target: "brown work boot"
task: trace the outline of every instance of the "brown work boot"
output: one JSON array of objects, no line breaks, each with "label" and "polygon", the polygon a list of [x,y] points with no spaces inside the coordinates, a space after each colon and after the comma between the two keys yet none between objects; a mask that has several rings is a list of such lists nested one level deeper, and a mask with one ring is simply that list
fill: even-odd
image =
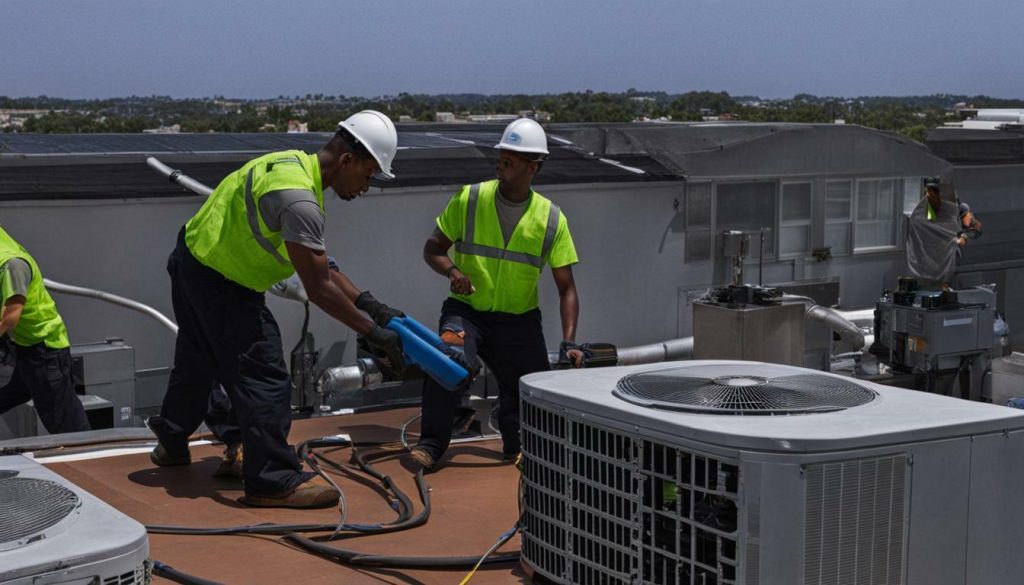
[{"label": "brown work boot", "polygon": [[428,451],[421,447],[415,447],[410,450],[410,455],[413,461],[425,470],[430,470],[436,465],[436,460]]},{"label": "brown work boot", "polygon": [[225,450],[221,461],[218,467],[213,474],[213,477],[219,478],[243,480],[243,449],[241,444],[233,444],[227,446]]},{"label": "brown work boot", "polygon": [[168,453],[163,444],[158,442],[157,446],[153,450],[150,454],[151,461],[156,465],[163,467],[187,465],[191,463],[191,457],[187,450],[183,456],[173,456]]},{"label": "brown work boot", "polygon": [[285,492],[273,495],[253,495],[247,494],[238,500],[245,505],[256,507],[316,508],[328,507],[337,503],[340,496],[338,490],[320,476],[314,477]]}]

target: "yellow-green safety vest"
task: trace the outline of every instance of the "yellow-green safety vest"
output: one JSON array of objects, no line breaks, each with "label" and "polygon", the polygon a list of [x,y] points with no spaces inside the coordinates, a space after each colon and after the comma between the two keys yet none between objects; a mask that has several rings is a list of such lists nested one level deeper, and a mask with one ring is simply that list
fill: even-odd
[{"label": "yellow-green safety vest", "polygon": [[274,191],[299,189],[313,192],[320,208],[325,209],[318,156],[297,150],[290,150],[266,154],[254,159],[224,179],[193,218],[186,224],[185,239],[187,247],[197,260],[234,282],[258,292],[265,292],[274,284],[292,275],[294,271],[281,232],[268,229],[259,210],[259,201],[266,194]]},{"label": "yellow-green safety vest", "polygon": [[60,349],[70,346],[64,322],[57,311],[55,303],[44,286],[41,271],[31,255],[4,230],[0,227],[0,267],[12,259],[18,258],[28,263],[33,273],[26,294],[26,300],[17,326],[8,333],[15,344],[21,346],[30,346],[43,342],[49,349]]},{"label": "yellow-green safety vest", "polygon": [[521,314],[536,308],[538,304],[537,285],[544,265],[554,243],[560,220],[560,210],[556,204],[533,191],[527,208],[506,245],[499,222],[496,207],[497,179],[469,186],[465,208],[465,225],[462,238],[455,242],[453,260],[460,270],[470,278],[476,290],[472,295],[451,294],[452,297],[470,305],[476,310]]}]

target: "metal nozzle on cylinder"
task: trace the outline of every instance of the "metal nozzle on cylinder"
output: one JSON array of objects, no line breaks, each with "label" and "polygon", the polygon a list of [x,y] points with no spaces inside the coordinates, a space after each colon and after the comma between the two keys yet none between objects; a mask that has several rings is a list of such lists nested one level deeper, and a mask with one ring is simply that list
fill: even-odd
[{"label": "metal nozzle on cylinder", "polygon": [[360,391],[376,388],[383,382],[383,375],[375,361],[367,358],[358,358],[355,364],[332,367],[325,370],[320,376],[317,382],[317,390],[322,399],[331,396],[343,399],[352,397]]}]

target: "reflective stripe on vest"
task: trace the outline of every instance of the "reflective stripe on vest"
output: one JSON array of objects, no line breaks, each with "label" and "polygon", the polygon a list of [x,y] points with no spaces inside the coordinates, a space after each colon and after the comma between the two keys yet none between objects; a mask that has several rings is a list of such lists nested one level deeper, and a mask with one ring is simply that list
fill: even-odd
[{"label": "reflective stripe on vest", "polygon": [[[252,187],[254,168],[251,168],[247,174],[244,197],[248,222],[254,238],[258,244],[274,258],[279,264],[286,265],[290,265],[290,262],[282,256],[274,246],[263,234],[260,227],[260,219],[258,214],[256,202],[253,196]],[[268,170],[271,168],[273,163],[268,163]]]},{"label": "reflective stripe on vest", "polygon": [[323,210],[323,198],[318,157],[299,151],[280,151],[258,157],[224,178],[196,214],[186,224],[185,241],[189,250],[198,261],[235,283],[258,292],[266,292],[274,283],[290,276],[294,273],[281,232],[269,228],[259,212],[262,196],[277,191],[296,189],[308,190],[314,195],[317,205]]},{"label": "reflective stripe on vest", "polygon": [[471,186],[467,202],[466,223],[464,233],[464,240],[460,240],[455,243],[456,251],[463,254],[473,255],[527,264],[542,269],[557,232],[560,210],[554,202],[550,202],[550,206],[544,239],[540,256],[536,256],[526,253],[473,243],[477,202],[481,184],[477,183]]}]

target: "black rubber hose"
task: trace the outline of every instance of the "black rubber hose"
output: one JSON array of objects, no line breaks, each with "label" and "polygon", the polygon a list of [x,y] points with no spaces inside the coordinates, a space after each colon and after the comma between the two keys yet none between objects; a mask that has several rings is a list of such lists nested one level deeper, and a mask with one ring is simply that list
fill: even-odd
[{"label": "black rubber hose", "polygon": [[[381,567],[424,568],[471,568],[480,562],[480,555],[472,556],[446,557],[425,557],[374,555],[338,548],[306,538],[298,534],[290,534],[283,537],[298,546],[327,558],[350,565]],[[490,556],[480,564],[485,565],[514,562],[520,560],[520,552],[516,552]]]},{"label": "black rubber hose", "polygon": [[167,565],[157,560],[152,559],[152,573],[156,575],[184,585],[223,585],[219,582],[210,580],[185,573]]},{"label": "black rubber hose", "polygon": [[[380,473],[366,461],[367,456],[361,455],[355,458],[359,463],[361,469],[377,478],[384,478],[384,483],[395,495],[403,509],[395,522],[388,524],[367,525],[349,524],[343,526],[342,530],[360,535],[390,533],[422,525],[428,520],[430,512],[429,492],[421,471],[417,474],[416,481],[424,508],[418,516],[410,517],[412,506],[410,498],[394,484],[390,477]],[[145,525],[147,532],[155,534],[188,535],[227,535],[250,534],[275,535],[310,532],[331,532],[337,529],[337,524],[280,524],[267,523],[263,524],[224,527],[201,528],[169,525]],[[397,455],[395,451],[383,451],[368,456],[373,459],[383,458]],[[312,441],[308,441],[296,446],[301,453]]]}]

